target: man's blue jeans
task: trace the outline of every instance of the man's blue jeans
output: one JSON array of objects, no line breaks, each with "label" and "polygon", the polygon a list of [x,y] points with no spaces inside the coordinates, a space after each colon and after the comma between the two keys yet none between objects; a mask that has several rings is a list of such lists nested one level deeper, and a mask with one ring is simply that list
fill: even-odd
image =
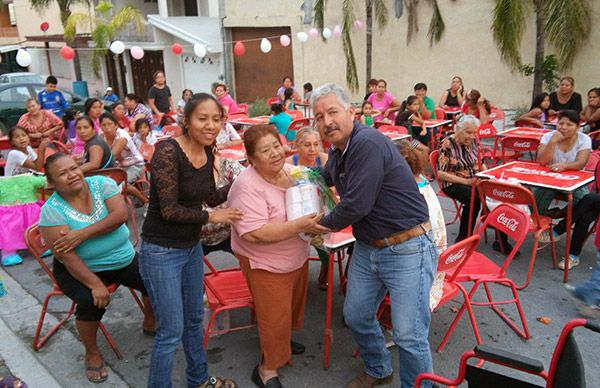
[{"label": "man's blue jeans", "polygon": [[576,285],[574,292],[577,297],[583,301],[586,306],[596,306],[600,305],[600,249],[597,254],[597,261],[596,266],[592,274],[591,278],[587,281]]},{"label": "man's blue jeans", "polygon": [[139,263],[141,275],[151,300],[152,306],[157,323],[157,329],[152,351],[148,384],[148,388],[168,388],[172,387],[171,376],[174,352],[182,341],[187,363],[187,383],[189,387],[196,387],[208,380],[206,356],[203,347],[203,318],[204,308],[203,304],[204,282],[203,251],[200,243],[189,249],[180,249],[163,247],[142,240]]},{"label": "man's blue jeans", "polygon": [[365,364],[365,372],[373,377],[382,378],[390,375],[393,371],[390,352],[386,349],[384,336],[376,317],[377,310],[386,293],[390,293],[393,330],[393,341],[399,347],[400,375],[402,387],[412,387],[418,374],[432,371],[432,359],[428,339],[430,319],[429,295],[437,265],[438,255],[431,233],[413,238],[403,243],[379,249],[360,242],[356,242],[348,273],[348,284],[344,307],[344,318],[359,346],[361,356]]}]

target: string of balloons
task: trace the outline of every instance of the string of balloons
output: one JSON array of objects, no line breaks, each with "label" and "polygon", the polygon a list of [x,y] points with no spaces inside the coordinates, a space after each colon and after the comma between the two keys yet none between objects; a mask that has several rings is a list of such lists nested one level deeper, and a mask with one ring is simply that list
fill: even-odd
[{"label": "string of balloons", "polygon": [[[279,38],[279,42],[281,46],[286,47],[290,45],[292,40],[292,36],[287,34],[233,41],[224,41],[223,44],[233,44],[233,53],[237,56],[243,56],[246,51],[245,42],[260,41],[259,49],[264,53],[269,53],[272,48],[271,40]],[[21,67],[28,67],[32,61],[31,55],[27,49],[21,48],[17,51],[16,60]],[[307,32],[301,31],[296,34],[296,37],[300,43],[306,43],[310,38],[314,39],[319,36],[319,30],[316,28],[312,28]],[[340,37],[342,33],[342,28],[337,24],[332,30],[328,27],[324,27],[320,32],[323,38],[327,40],[333,37]],[[205,57],[210,51],[210,46],[201,43],[197,43],[192,46],[194,54],[200,58]],[[111,43],[108,48],[113,54],[120,55],[127,49],[122,41],[116,40]],[[66,60],[73,60],[76,54],[74,49],[68,45],[60,48],[59,53],[62,58]],[[136,44],[129,49],[132,57],[137,60],[141,60],[144,56],[144,49]],[[171,47],[171,52],[175,55],[182,55],[185,47],[178,43],[174,43]],[[355,20],[354,27],[358,30],[362,30],[364,24],[359,20]],[[39,27],[44,33],[48,30],[49,26],[48,22],[43,22]],[[78,51],[106,50],[101,48],[88,47],[90,48],[77,48]],[[50,48],[32,48],[32,50],[57,50]]]}]

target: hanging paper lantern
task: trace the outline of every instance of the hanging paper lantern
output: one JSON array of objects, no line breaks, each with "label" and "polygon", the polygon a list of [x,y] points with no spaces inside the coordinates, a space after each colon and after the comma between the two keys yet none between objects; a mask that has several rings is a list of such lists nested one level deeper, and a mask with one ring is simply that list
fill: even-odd
[{"label": "hanging paper lantern", "polygon": [[68,46],[63,46],[60,50],[59,52],[62,58],[66,60],[71,60],[75,57],[75,53],[74,49]]},{"label": "hanging paper lantern", "polygon": [[110,51],[118,55],[123,53],[125,49],[125,47],[124,42],[116,40],[118,41],[113,41],[109,47]]},{"label": "hanging paper lantern", "polygon": [[340,37],[342,34],[342,28],[338,25],[336,25],[333,30],[333,35],[336,37]]},{"label": "hanging paper lantern", "polygon": [[285,47],[289,46],[291,42],[290,37],[286,35],[281,35],[280,38],[280,44]]},{"label": "hanging paper lantern", "polygon": [[197,43],[198,44],[194,44],[193,48],[194,52],[197,57],[202,58],[207,54],[207,49],[203,44]]},{"label": "hanging paper lantern", "polygon": [[16,60],[18,64],[22,67],[28,67],[31,63],[32,62],[31,55],[24,49],[19,49],[17,52],[16,56]]},{"label": "hanging paper lantern", "polygon": [[237,56],[242,56],[244,55],[246,50],[245,46],[241,41],[237,41],[234,46],[234,54]]},{"label": "hanging paper lantern", "polygon": [[322,36],[326,39],[330,39],[332,35],[332,30],[327,27],[325,27],[322,32]]},{"label": "hanging paper lantern", "polygon": [[181,55],[183,52],[183,48],[180,44],[176,43],[174,43],[171,47],[171,51],[176,55]]},{"label": "hanging paper lantern", "polygon": [[144,55],[144,51],[141,47],[137,46],[132,46],[130,50],[130,53],[133,58],[137,60],[138,60],[142,59]]},{"label": "hanging paper lantern", "polygon": [[315,28],[311,28],[308,33],[311,38],[315,38],[318,37],[318,33],[319,34],[317,29]]},{"label": "hanging paper lantern", "polygon": [[308,39],[308,34],[304,32],[298,32],[297,35],[298,40],[302,43],[305,43]]},{"label": "hanging paper lantern", "polygon": [[363,22],[359,20],[355,20],[354,25],[357,30],[362,30],[363,26]]},{"label": "hanging paper lantern", "polygon": [[40,24],[40,29],[42,32],[46,32],[49,28],[49,23],[45,21]]},{"label": "hanging paper lantern", "polygon": [[261,41],[260,45],[260,49],[263,53],[267,53],[271,51],[272,47],[272,46],[269,40],[265,38],[264,37]]}]

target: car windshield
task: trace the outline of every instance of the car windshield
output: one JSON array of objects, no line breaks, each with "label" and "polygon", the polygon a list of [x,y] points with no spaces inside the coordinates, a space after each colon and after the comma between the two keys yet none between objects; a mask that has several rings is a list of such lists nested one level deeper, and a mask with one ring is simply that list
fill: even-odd
[{"label": "car windshield", "polygon": [[8,81],[11,83],[44,83],[44,79],[41,76],[32,74],[33,75],[23,75],[11,77],[8,77]]}]

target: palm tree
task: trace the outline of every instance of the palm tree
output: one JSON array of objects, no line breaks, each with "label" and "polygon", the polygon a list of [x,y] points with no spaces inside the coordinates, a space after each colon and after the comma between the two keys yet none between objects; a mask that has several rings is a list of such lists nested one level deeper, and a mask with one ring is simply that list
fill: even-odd
[{"label": "palm tree", "polygon": [[[588,0],[532,0],[536,21],[536,43],[534,67],[533,97],[542,91],[545,44],[547,39],[555,49],[558,69],[562,71],[567,70],[571,67],[576,56],[590,36],[591,24],[590,15],[592,11]],[[526,13],[530,10],[525,2],[510,0],[497,0],[493,13],[492,29],[494,39],[498,47],[502,60],[514,70],[519,70],[523,69],[520,47],[525,25]]]},{"label": "palm tree", "polygon": [[[71,7],[77,3],[81,3],[89,5],[89,0],[56,0],[60,13],[61,24],[65,27],[67,20],[71,14]],[[43,11],[49,7],[54,0],[29,0],[32,8],[39,12]],[[76,81],[82,81],[81,65],[80,67],[79,57],[75,49],[74,65],[75,71]]]},{"label": "palm tree", "polygon": [[[122,8],[111,16],[113,5],[105,1],[100,1],[95,8],[97,14],[77,13],[72,13],[68,18],[65,26],[64,35],[67,40],[74,39],[76,32],[78,26],[89,27],[95,48],[92,52],[92,69],[98,78],[101,65],[101,60],[106,57],[108,45],[115,37],[117,33],[132,23],[134,24],[138,33],[144,32],[144,20],[140,11],[133,6],[129,5]],[[118,87],[120,92],[124,90],[123,88],[118,60],[116,54],[114,57],[117,74]]]},{"label": "palm tree", "polygon": [[[351,30],[354,24],[355,17],[354,8],[354,0],[342,0],[342,38],[343,48],[346,60],[346,82],[349,89],[355,93],[359,87],[354,50],[351,38]],[[384,0],[365,0],[366,26],[366,81],[370,80],[372,76],[372,43],[373,15],[380,30],[386,26],[388,19],[388,9]],[[408,13],[408,23],[407,44],[409,43],[414,32],[418,31],[417,14],[416,8],[419,0],[394,0],[395,18],[401,18],[405,2]],[[440,40],[444,30],[444,23],[436,0],[427,0],[434,10],[429,29],[430,44],[436,43]],[[316,27],[322,29],[324,25],[324,19],[326,4],[326,0],[314,0],[314,20]]]}]

